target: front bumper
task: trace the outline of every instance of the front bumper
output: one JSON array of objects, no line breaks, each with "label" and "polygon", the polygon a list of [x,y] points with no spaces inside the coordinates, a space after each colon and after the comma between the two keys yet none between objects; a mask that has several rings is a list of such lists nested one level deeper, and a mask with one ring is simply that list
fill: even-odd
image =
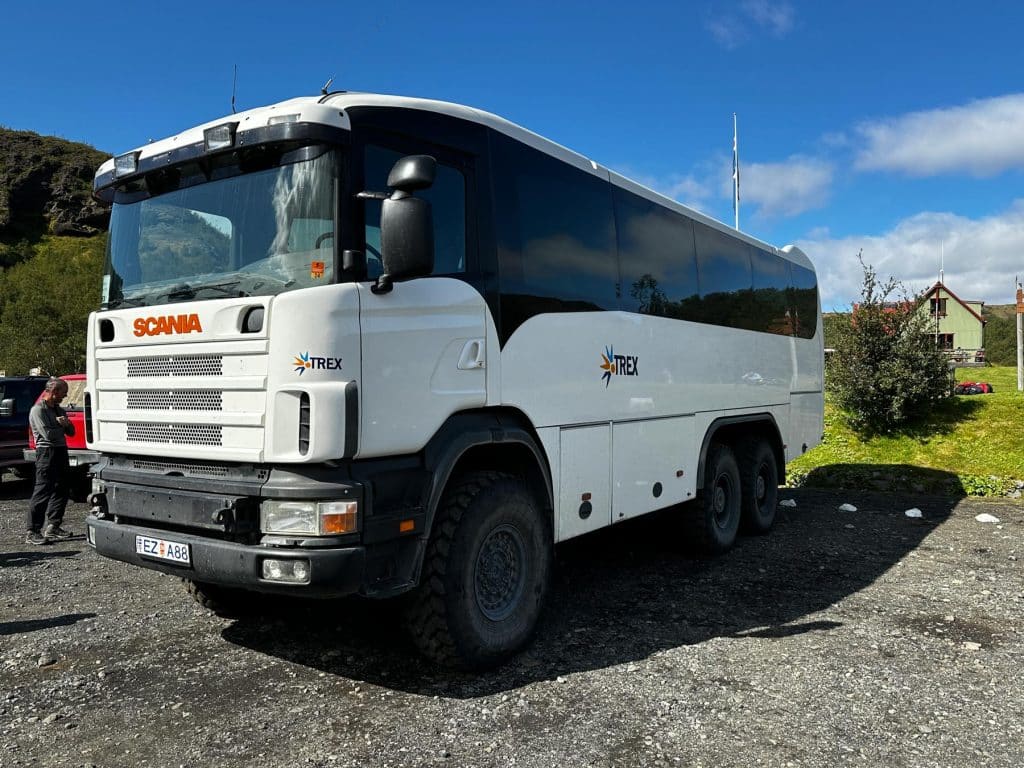
[{"label": "front bumper", "polygon": [[[332,548],[284,548],[242,544],[178,532],[164,531],[121,523],[91,515],[86,522],[91,531],[88,538],[100,555],[188,579],[261,592],[270,592],[312,597],[340,597],[358,592],[364,580],[365,550],[360,546]],[[190,546],[191,565],[181,565],[144,556],[136,552],[136,539],[138,535],[159,538]],[[262,561],[267,558],[309,560],[311,577],[307,583],[289,583],[262,579]]]},{"label": "front bumper", "polygon": [[[98,463],[100,459],[100,454],[95,451],[79,449],[69,449],[68,453],[69,463],[71,467],[92,465]],[[23,457],[26,462],[36,462],[37,458],[37,453],[35,449],[23,449]]]}]

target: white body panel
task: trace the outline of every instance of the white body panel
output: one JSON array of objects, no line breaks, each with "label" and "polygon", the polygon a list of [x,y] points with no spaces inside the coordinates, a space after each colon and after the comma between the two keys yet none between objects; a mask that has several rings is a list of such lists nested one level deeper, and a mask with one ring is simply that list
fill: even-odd
[{"label": "white body panel", "polygon": [[375,296],[366,285],[359,286],[363,308],[362,321],[363,366],[366,374],[361,392],[360,458],[418,452],[452,413],[486,405],[487,394],[485,306],[482,296],[464,281],[443,278],[404,282],[388,293]]}]

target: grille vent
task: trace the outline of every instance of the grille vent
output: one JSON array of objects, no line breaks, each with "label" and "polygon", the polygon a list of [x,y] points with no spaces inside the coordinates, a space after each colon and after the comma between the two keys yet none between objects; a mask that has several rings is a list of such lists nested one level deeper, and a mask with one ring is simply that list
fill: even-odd
[{"label": "grille vent", "polygon": [[127,377],[184,376],[223,376],[223,355],[207,354],[185,355],[129,358],[127,362]]},{"label": "grille vent", "polygon": [[141,390],[132,390],[127,393],[127,406],[129,410],[165,410],[188,411],[222,411],[222,390],[181,390],[177,391]]},{"label": "grille vent", "polygon": [[222,429],[220,425],[168,425],[133,422],[128,422],[127,427],[127,438],[129,442],[161,443],[183,445],[199,445],[218,446],[222,445]]},{"label": "grille vent", "polygon": [[150,472],[162,474],[179,473],[185,476],[226,477],[230,474],[228,468],[223,466],[181,463],[172,463],[138,460],[132,460],[132,468],[139,471]]}]

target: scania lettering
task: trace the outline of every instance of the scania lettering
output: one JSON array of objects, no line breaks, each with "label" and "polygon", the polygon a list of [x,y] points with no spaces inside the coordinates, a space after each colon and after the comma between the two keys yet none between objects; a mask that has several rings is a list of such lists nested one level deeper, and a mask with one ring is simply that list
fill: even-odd
[{"label": "scania lettering", "polygon": [[88,541],[102,555],[182,577],[196,600],[226,615],[259,608],[258,594],[389,598],[406,593],[407,624],[418,647],[435,661],[471,669],[497,665],[530,641],[549,590],[553,549],[560,542],[661,509],[680,521],[679,540],[713,554],[730,550],[739,532],[764,533],[772,526],[785,462],[819,442],[823,424],[821,316],[814,267],[800,249],[774,247],[700,214],[506,120],[468,107],[420,99],[341,92],[289,101],[225,117],[112,158],[95,174],[95,195],[113,204],[101,308],[89,318],[87,425],[89,446],[101,453],[88,524]]},{"label": "scania lettering", "polygon": [[139,336],[169,334],[181,334],[195,332],[202,332],[202,327],[198,315],[193,313],[173,316],[138,318],[134,321],[134,335]]}]

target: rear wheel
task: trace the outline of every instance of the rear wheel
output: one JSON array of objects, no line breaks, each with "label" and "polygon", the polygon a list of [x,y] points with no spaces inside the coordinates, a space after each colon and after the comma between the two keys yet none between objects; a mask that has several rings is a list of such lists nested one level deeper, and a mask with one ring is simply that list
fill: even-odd
[{"label": "rear wheel", "polygon": [[497,665],[524,646],[532,637],[548,591],[553,547],[550,525],[522,479],[496,472],[474,472],[460,479],[444,498],[436,517],[418,588],[411,597],[406,618],[409,630],[420,651],[439,664],[467,669],[481,669]]},{"label": "rear wheel", "polygon": [[705,468],[704,485],[701,494],[699,517],[696,522],[696,542],[701,554],[712,556],[727,552],[735,542],[741,518],[741,494],[740,475],[736,459],[730,447],[724,444],[713,444],[708,451]]},{"label": "rear wheel", "polygon": [[743,444],[740,455],[741,467],[742,501],[742,526],[745,533],[764,534],[770,531],[774,523],[778,496],[778,471],[774,453],[766,440],[754,438]]}]

